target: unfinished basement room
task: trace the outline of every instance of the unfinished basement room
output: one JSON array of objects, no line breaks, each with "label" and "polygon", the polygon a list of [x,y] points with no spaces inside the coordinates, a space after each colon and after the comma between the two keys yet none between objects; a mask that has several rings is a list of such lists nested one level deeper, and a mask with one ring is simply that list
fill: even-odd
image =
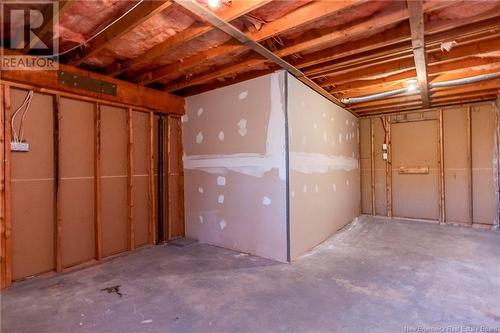
[{"label": "unfinished basement room", "polygon": [[163,333],[168,332],[233,333],[323,333],[500,332],[500,0],[1,0],[0,147],[0,333]]}]

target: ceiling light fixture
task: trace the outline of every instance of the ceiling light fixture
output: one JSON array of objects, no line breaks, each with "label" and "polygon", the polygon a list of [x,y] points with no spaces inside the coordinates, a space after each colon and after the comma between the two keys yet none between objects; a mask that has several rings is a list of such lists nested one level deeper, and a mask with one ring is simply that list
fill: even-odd
[{"label": "ceiling light fixture", "polygon": [[418,88],[416,80],[409,80],[409,82],[408,80],[406,84],[407,86],[407,91],[409,92],[413,92],[417,91]]},{"label": "ceiling light fixture", "polygon": [[209,7],[213,9],[218,8],[220,4],[220,0],[208,0],[207,2]]}]

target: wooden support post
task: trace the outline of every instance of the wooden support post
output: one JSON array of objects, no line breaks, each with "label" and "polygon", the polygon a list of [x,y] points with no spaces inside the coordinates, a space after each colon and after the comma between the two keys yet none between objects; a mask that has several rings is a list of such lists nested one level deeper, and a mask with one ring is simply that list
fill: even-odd
[{"label": "wooden support post", "polygon": [[149,151],[148,166],[149,188],[148,202],[149,212],[149,238],[150,244],[156,244],[156,216],[155,193],[155,187],[154,162],[155,158],[154,145],[154,113],[151,112],[149,115]]},{"label": "wooden support post", "polygon": [[133,192],[133,130],[132,109],[128,107],[127,114],[127,127],[128,131],[127,150],[127,200],[128,234],[128,249],[131,251],[135,249],[135,222],[134,215]]},{"label": "wooden support post", "polygon": [[469,106],[466,111],[466,124],[467,154],[467,164],[468,192],[469,214],[469,221],[472,226],[473,223],[474,216],[473,207],[473,172],[472,149],[472,129],[471,106]]},{"label": "wooden support post", "polygon": [[[179,149],[178,153],[179,169],[179,179],[178,183],[179,189],[178,188],[179,201],[179,205],[178,209],[179,211],[180,231],[181,236],[185,238],[185,232],[184,209],[184,178],[183,157],[182,159],[184,148],[183,150],[182,131],[182,123],[179,117],[177,117],[178,131],[178,145]],[[359,122],[358,125],[359,127]]]},{"label": "wooden support post", "polygon": [[370,118],[370,133],[371,153],[370,157],[371,161],[371,195],[372,215],[375,216],[376,214],[376,205],[375,188],[376,190],[375,183],[375,139],[374,122],[374,118]]},{"label": "wooden support post", "polygon": [[438,125],[439,129],[438,138],[438,156],[439,178],[439,190],[440,194],[439,209],[440,213],[439,214],[439,223],[446,223],[446,216],[445,193],[445,184],[444,161],[444,140],[443,117],[443,110],[439,108],[438,113]]},{"label": "wooden support post", "polygon": [[61,182],[60,169],[60,114],[60,95],[54,95],[54,131],[53,135],[54,155],[54,173],[55,217],[55,254],[56,272],[62,272],[63,268],[62,261],[62,228],[61,207],[60,186]]},{"label": "wooden support post", "polygon": [[390,116],[385,116],[386,132],[387,130],[386,136],[387,150],[386,173],[386,193],[387,213],[387,217],[391,218],[393,217],[392,194],[392,164],[391,129],[391,121]]},{"label": "wooden support post", "polygon": [[5,212],[4,207],[5,209],[4,201],[5,197],[4,176],[4,149],[5,145],[4,134],[5,129],[4,112],[4,85],[0,83],[0,116],[1,120],[0,137],[0,289],[6,288],[5,270],[6,272],[5,261]]},{"label": "wooden support post", "polygon": [[4,153],[3,167],[4,175],[3,179],[4,209],[3,233],[4,239],[4,259],[3,257],[5,273],[4,274],[4,286],[9,287],[12,282],[12,259],[11,220],[12,216],[11,211],[11,151],[10,147],[11,137],[11,131],[9,125],[11,121],[11,105],[10,88],[8,85],[4,85],[3,94],[3,100],[4,106],[3,110],[4,116],[3,115],[4,123],[4,143],[3,147]]},{"label": "wooden support post", "polygon": [[164,198],[165,206],[164,215],[166,219],[166,240],[170,240],[172,236],[172,232],[171,231],[172,227],[171,222],[172,224],[171,212],[172,214],[172,206],[170,192],[170,187],[171,163],[170,159],[171,153],[171,133],[170,116],[165,116],[166,122],[164,128],[166,133],[165,138],[164,161],[165,179],[164,184],[165,182]]},{"label": "wooden support post", "polygon": [[101,208],[101,111],[100,104],[96,103],[94,106],[94,212],[95,234],[95,260],[101,260],[103,256],[102,231]]}]

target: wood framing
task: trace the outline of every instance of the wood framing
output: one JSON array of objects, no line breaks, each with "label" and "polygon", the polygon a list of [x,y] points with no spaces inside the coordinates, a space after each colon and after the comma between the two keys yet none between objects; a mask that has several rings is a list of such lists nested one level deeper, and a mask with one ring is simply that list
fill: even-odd
[{"label": "wood framing", "polygon": [[85,50],[82,54],[70,61],[70,65],[74,65],[79,66],[89,58],[95,55],[106,47],[112,41],[123,36],[155,15],[161,12],[170,6],[172,2],[168,0],[157,0],[153,1],[145,1],[141,2],[123,17],[115,23],[111,25],[102,33],[98,35],[92,42],[90,47]]},{"label": "wood framing", "polygon": [[171,95],[167,93],[133,84],[128,82],[115,79],[102,75],[86,71],[62,64],[59,64],[59,71],[92,78],[108,82],[116,85],[116,96],[100,93],[91,92],[91,91],[73,87],[59,83],[58,76],[58,71],[52,70],[45,70],[29,71],[31,70],[2,71],[2,81],[10,81],[40,88],[40,92],[44,89],[50,89],[57,92],[67,92],[112,102],[120,103],[135,107],[136,106],[142,108],[147,107],[151,110],[162,113],[169,113],[184,114],[184,98]]},{"label": "wood framing", "polygon": [[99,103],[95,103],[94,106],[94,222],[95,244],[95,259],[99,261],[103,258],[102,224],[101,207],[101,108]]},{"label": "wood framing", "polygon": [[387,217],[392,218],[393,216],[393,212],[392,189],[392,146],[391,141],[392,143],[391,134],[391,120],[390,116],[386,116],[384,120],[385,124],[386,136],[387,151],[386,172],[386,197],[387,213]]},{"label": "wood framing", "polygon": [[155,180],[154,163],[155,159],[154,140],[154,119],[155,115],[151,112],[149,115],[149,132],[148,171],[148,191],[149,189],[148,197],[149,219],[149,240],[150,244],[156,244],[156,213]]},{"label": "wood framing", "polygon": [[170,117],[166,116],[164,121],[164,125],[163,127],[165,132],[164,139],[164,171],[165,175],[164,180],[164,196],[163,194],[164,201],[163,206],[164,204],[164,225],[165,239],[169,241],[172,237],[172,209],[170,209],[172,199],[170,194],[171,174],[171,134]]},{"label": "wood framing", "polygon": [[12,239],[11,237],[12,229],[11,180],[11,152],[10,148],[11,136],[11,132],[8,124],[11,122],[11,104],[10,87],[7,85],[3,85],[3,120],[4,136],[3,147],[2,147],[4,156],[3,165],[3,227],[3,233],[4,249],[3,253],[4,271],[4,287],[9,287],[12,282]]},{"label": "wood framing", "polygon": [[371,197],[372,215],[375,216],[376,214],[376,197],[375,192],[376,194],[375,188],[376,190],[375,177],[375,137],[374,122],[374,118],[370,119],[370,151],[371,173]]},{"label": "wood framing", "polygon": [[469,221],[471,225],[474,223],[473,195],[473,171],[472,148],[472,120],[471,115],[472,107],[468,106],[466,109],[466,135],[467,147],[466,145],[467,153],[467,177],[468,191],[467,189],[468,197],[468,207]]},{"label": "wood framing", "polygon": [[423,106],[425,107],[429,107],[429,95],[427,79],[427,69],[425,55],[424,28],[424,21],[423,0],[407,0],[407,4],[409,13],[409,17],[412,39],[412,46],[416,71],[417,71],[417,79],[419,87]]},{"label": "wood framing", "polygon": [[54,120],[54,131],[53,135],[54,155],[54,182],[55,220],[55,254],[56,272],[62,272],[63,268],[62,257],[62,227],[61,204],[61,176],[60,172],[61,168],[60,141],[61,143],[60,128],[60,119],[61,101],[59,95],[53,96],[54,102],[53,106]]},{"label": "wood framing", "polygon": [[443,110],[439,108],[438,113],[438,152],[439,190],[439,219],[440,223],[446,223],[446,215],[445,192],[445,186],[444,151],[444,140],[443,117]]},{"label": "wood framing", "polygon": [[5,114],[4,109],[5,103],[4,101],[5,97],[5,93],[4,89],[6,89],[3,84],[0,84],[0,117],[1,121],[0,142],[0,289],[6,288],[8,285],[6,278],[6,258],[5,235],[5,226],[6,222],[5,215],[5,175],[4,171],[5,161],[4,155],[5,149],[5,140],[4,136],[5,130]]},{"label": "wood framing", "polygon": [[133,161],[133,124],[132,113],[133,111],[130,107],[127,111],[127,117],[126,121],[127,127],[127,211],[128,229],[127,227],[128,237],[127,241],[128,245],[128,250],[131,251],[135,249],[135,229],[134,206],[134,198],[133,193],[134,189],[133,184],[133,174],[134,170]]}]

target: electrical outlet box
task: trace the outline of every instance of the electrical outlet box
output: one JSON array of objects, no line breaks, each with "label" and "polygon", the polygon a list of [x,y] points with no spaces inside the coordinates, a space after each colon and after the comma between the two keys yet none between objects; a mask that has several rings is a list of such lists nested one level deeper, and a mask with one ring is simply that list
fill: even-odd
[{"label": "electrical outlet box", "polygon": [[382,146],[382,150],[385,151],[387,151],[387,145],[385,142]]},{"label": "electrical outlet box", "polygon": [[383,160],[387,161],[388,160],[388,156],[387,152],[384,152],[382,156]]},{"label": "electrical outlet box", "polygon": [[26,142],[11,142],[11,152],[29,152],[29,144]]}]

